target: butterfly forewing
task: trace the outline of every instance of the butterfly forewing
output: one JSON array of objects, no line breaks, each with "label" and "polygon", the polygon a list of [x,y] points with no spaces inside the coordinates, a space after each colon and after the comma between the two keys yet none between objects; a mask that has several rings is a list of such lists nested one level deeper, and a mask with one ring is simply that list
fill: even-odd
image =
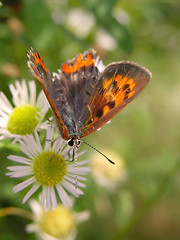
[{"label": "butterfly forewing", "polygon": [[61,134],[63,138],[67,139],[69,138],[67,130],[64,125],[63,121],[58,111],[57,110],[55,95],[55,88],[54,83],[49,72],[46,68],[38,52],[31,48],[28,52],[28,56],[29,60],[27,64],[35,78],[37,79],[41,86],[52,108],[57,120],[57,124],[59,128]]},{"label": "butterfly forewing", "polygon": [[117,63],[112,63],[107,66],[104,70],[100,76],[96,86],[94,94],[81,119],[83,125],[82,132],[82,137],[86,136],[95,131],[116,115],[119,112],[138,95],[147,84],[151,77],[151,73],[146,69],[134,63],[130,62],[121,62]]}]

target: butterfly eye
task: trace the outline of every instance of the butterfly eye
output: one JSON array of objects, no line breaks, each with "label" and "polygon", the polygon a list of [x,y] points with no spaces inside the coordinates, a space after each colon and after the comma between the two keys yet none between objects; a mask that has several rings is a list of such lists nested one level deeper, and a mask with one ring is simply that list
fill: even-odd
[{"label": "butterfly eye", "polygon": [[73,138],[68,140],[68,144],[71,148],[74,144],[74,139]]},{"label": "butterfly eye", "polygon": [[81,141],[78,139],[77,141],[77,145],[80,146]]}]

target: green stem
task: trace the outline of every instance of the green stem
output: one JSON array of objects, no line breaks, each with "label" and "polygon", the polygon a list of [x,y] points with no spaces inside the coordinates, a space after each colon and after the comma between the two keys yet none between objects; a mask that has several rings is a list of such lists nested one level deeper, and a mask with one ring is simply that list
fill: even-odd
[{"label": "green stem", "polygon": [[28,218],[29,219],[33,220],[33,214],[27,211],[20,208],[12,207],[6,207],[8,208],[4,208],[0,209],[0,217],[10,215],[16,215]]}]

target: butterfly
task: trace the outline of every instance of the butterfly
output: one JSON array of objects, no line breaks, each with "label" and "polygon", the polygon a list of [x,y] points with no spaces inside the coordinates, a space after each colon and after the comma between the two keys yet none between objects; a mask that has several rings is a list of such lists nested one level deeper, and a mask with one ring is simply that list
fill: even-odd
[{"label": "butterfly", "polygon": [[[113,118],[118,113],[138,95],[144,88],[152,77],[151,72],[145,68],[135,63],[127,61],[113,62],[107,65],[101,73],[98,66],[97,52],[93,49],[89,49],[82,54],[78,54],[75,58],[64,63],[58,73],[51,76],[50,72],[47,70],[39,53],[32,48],[28,52],[28,66],[33,74],[40,84],[53,110],[60,133],[63,138],[68,141],[69,146],[72,146],[74,150],[78,149],[81,142],[81,138],[90,134],[98,129]],[[114,163],[110,159],[106,158],[111,162]]]}]

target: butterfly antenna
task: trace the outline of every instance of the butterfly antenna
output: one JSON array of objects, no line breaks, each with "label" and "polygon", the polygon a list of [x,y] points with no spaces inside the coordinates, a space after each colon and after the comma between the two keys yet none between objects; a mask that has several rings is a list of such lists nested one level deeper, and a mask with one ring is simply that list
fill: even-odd
[{"label": "butterfly antenna", "polygon": [[104,154],[94,147],[88,143],[81,140],[82,143],[84,143],[99,153],[107,159],[111,164],[116,164],[111,160]]}]

